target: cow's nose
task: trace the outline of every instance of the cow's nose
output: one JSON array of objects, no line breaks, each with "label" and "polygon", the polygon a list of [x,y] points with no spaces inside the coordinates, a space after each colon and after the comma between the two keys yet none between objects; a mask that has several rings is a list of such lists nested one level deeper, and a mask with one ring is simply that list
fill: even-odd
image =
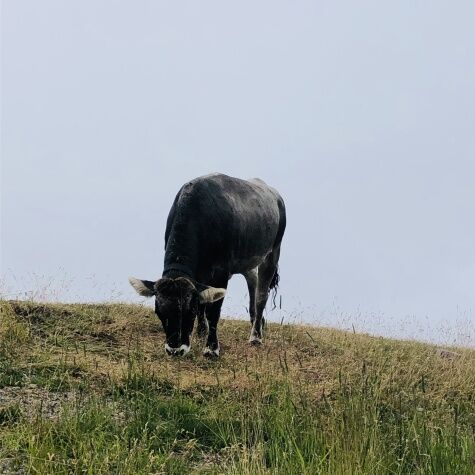
[{"label": "cow's nose", "polygon": [[167,344],[165,344],[165,349],[168,355],[175,356],[182,356],[186,354],[190,351],[190,347],[187,345],[182,344],[181,346],[177,348],[173,348],[171,347]]}]

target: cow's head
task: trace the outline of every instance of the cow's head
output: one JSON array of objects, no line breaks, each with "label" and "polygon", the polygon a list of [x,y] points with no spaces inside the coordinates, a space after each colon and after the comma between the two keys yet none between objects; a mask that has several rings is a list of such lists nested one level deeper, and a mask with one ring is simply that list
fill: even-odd
[{"label": "cow's head", "polygon": [[198,286],[189,279],[181,277],[175,279],[167,278],[162,278],[155,282],[137,279],[130,277],[129,282],[139,294],[146,297],[155,296],[155,312],[161,321],[166,335],[165,351],[171,355],[184,355],[190,351],[190,339],[198,309],[199,304],[212,303],[225,297],[225,289],[202,286]]}]

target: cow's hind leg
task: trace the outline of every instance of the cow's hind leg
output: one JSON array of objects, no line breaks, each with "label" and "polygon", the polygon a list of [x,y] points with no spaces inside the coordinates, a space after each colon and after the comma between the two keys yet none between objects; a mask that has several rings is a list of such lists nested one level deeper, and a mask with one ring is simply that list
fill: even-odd
[{"label": "cow's hind leg", "polygon": [[251,324],[253,324],[255,319],[256,311],[256,296],[258,280],[258,269],[256,268],[244,274],[247,283],[249,295],[249,312]]},{"label": "cow's hind leg", "polygon": [[263,314],[268,298],[271,286],[275,279],[280,251],[280,247],[279,249],[274,250],[258,268],[258,282],[256,296],[256,314],[249,340],[251,344],[262,344],[262,333],[264,321]]}]

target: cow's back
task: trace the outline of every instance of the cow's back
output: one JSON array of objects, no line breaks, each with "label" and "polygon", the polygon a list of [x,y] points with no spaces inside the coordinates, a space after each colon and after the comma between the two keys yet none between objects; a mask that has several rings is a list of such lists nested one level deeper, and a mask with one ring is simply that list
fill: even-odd
[{"label": "cow's back", "polygon": [[165,239],[167,249],[176,244],[195,248],[200,267],[227,267],[230,273],[243,272],[255,266],[273,249],[280,244],[285,228],[285,208],[283,200],[277,191],[259,179],[244,180],[221,174],[213,174],[194,179],[183,186],[177,195],[169,214]]}]

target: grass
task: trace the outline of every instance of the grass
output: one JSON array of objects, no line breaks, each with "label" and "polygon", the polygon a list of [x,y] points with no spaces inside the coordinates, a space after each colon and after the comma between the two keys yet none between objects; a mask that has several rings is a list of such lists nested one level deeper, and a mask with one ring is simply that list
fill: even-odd
[{"label": "grass", "polygon": [[399,341],[312,327],[269,324],[262,348],[247,346],[249,323],[224,319],[220,324],[222,359],[213,362],[202,357],[198,340],[188,358],[175,359],[165,356],[161,327],[150,308],[128,305],[43,304],[1,301],[0,310],[0,473],[46,473],[135,474],[141,473],[284,474],[475,474],[475,350],[461,349],[441,354],[436,347],[416,342]]}]

